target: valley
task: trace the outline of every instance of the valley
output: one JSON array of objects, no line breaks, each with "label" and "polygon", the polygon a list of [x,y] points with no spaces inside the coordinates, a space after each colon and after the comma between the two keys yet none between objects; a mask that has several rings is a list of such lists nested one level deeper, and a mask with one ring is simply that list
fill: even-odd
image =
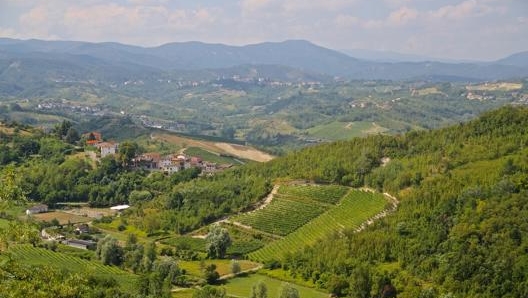
[{"label": "valley", "polygon": [[[24,266],[48,266],[49,270],[66,270],[73,276],[90,267],[88,276],[125,295],[131,295],[141,289],[169,297],[190,297],[204,288],[225,289],[227,295],[248,295],[252,286],[262,280],[271,291],[270,295],[289,284],[307,297],[321,297],[331,293],[342,297],[353,288],[375,294],[382,288],[393,287],[400,297],[415,297],[432,290],[442,293],[463,293],[471,297],[476,290],[482,296],[508,292],[521,294],[525,284],[523,258],[527,229],[522,220],[525,215],[526,170],[527,110],[522,107],[504,107],[464,124],[432,131],[415,131],[395,136],[381,134],[309,147],[263,163],[248,162],[209,176],[198,177],[186,170],[167,175],[135,169],[120,162],[120,154],[103,158],[95,163],[68,149],[71,145],[51,134],[20,124],[3,124],[1,197],[2,201],[2,247],[0,257],[0,272],[13,272],[12,260]],[[498,279],[496,272],[503,272],[501,279],[515,281],[508,290],[498,286],[476,287],[481,278]],[[23,212],[38,202],[50,205],[50,210],[27,218]],[[229,237],[221,250],[211,250],[212,233]],[[517,264],[507,269],[491,269],[496,260],[511,260]],[[199,145],[175,138],[173,145],[186,151]],[[169,142],[171,135],[158,131],[146,140]],[[131,206],[117,213],[97,211],[128,202]],[[69,243],[96,245],[95,250],[72,247]],[[492,275],[477,269],[475,261],[490,269]],[[205,148],[218,150],[214,141],[201,144]],[[40,238],[42,229],[55,238]],[[80,232],[83,221],[89,223],[86,232]],[[87,209],[86,203],[101,209]],[[354,283],[365,278],[370,283]],[[86,282],[98,288],[99,282]]]},{"label": "valley", "polygon": [[528,202],[528,71],[525,52],[489,62],[392,61],[388,62],[362,60],[301,40],[234,46],[196,42],[172,43],[150,48],[113,43],[0,39],[0,296],[10,297],[175,298],[307,297],[398,298],[526,297],[528,293]]}]

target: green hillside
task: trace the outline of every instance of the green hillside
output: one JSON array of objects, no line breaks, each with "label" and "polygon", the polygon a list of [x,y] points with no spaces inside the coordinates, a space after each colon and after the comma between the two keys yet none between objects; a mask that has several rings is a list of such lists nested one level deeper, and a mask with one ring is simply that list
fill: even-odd
[{"label": "green hillside", "polygon": [[[397,297],[526,297],[528,293],[528,207],[528,108],[509,106],[484,114],[476,120],[439,130],[411,132],[398,136],[377,135],[309,147],[262,164],[253,163],[227,170],[210,177],[198,177],[186,171],[167,176],[132,170],[119,159],[105,159],[94,165],[83,160],[69,157],[72,148],[52,135],[42,134],[27,136],[20,132],[4,136],[5,143],[2,148],[0,194],[23,196],[38,202],[85,201],[97,206],[132,202],[132,206],[110,225],[143,232],[145,240],[155,242],[162,236],[170,239],[205,227],[219,219],[253,210],[272,190],[274,184],[284,181],[301,180],[314,184],[343,185],[330,191],[325,200],[316,200],[323,196],[303,194],[303,189],[292,187],[279,190],[277,203],[284,201],[290,213],[273,212],[285,238],[249,254],[250,258],[266,261],[264,266],[270,269],[279,267],[292,280],[303,280],[338,296],[369,297],[397,292]],[[401,201],[396,211],[380,218],[360,232],[355,229],[364,221],[385,207],[386,202],[381,194],[386,192]],[[352,191],[340,201],[335,198],[343,194],[342,189],[365,186],[378,190],[377,194]],[[303,213],[305,208],[313,211],[293,228],[288,226],[287,219],[296,220],[292,212]],[[253,217],[262,216],[256,223],[261,224],[269,206],[253,213]],[[261,233],[248,233],[247,236],[266,243]],[[173,251],[184,245],[176,242]],[[323,233],[325,229],[337,231],[333,233]],[[0,278],[0,288],[6,284]]]},{"label": "green hillside", "polygon": [[49,266],[62,270],[64,270],[75,273],[95,274],[99,276],[110,277],[116,279],[122,288],[129,290],[133,288],[137,280],[137,276],[114,266],[107,266],[97,262],[90,261],[41,248],[36,248],[29,245],[18,245],[10,249],[10,252],[13,258],[23,263],[32,265]]}]

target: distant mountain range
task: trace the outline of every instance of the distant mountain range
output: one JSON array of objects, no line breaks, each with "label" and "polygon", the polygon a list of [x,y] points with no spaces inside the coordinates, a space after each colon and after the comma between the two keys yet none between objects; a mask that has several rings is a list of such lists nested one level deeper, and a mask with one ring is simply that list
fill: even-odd
[{"label": "distant mountain range", "polygon": [[386,62],[390,59],[377,59],[383,61],[375,61],[358,59],[337,51],[321,47],[307,41],[299,40],[290,40],[282,42],[269,42],[244,46],[233,46],[195,42],[172,43],[150,48],[113,43],[94,43],[70,41],[21,40],[0,38],[0,81],[12,82],[30,78],[52,78],[72,79],[126,80],[127,78],[178,74],[185,77],[205,77],[226,74],[233,75],[238,69],[247,72],[251,69],[269,76],[292,80],[323,79],[338,77],[349,79],[413,80],[417,79],[432,80],[491,80],[517,78],[528,76],[528,52],[519,53],[491,63],[451,63],[432,61],[423,61],[409,57],[410,62]]}]

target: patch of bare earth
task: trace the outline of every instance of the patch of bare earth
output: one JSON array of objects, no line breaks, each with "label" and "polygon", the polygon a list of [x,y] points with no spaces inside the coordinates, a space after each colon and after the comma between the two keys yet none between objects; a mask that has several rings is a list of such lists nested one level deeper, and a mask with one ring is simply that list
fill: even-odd
[{"label": "patch of bare earth", "polygon": [[266,153],[250,147],[226,143],[215,143],[214,145],[222,150],[227,153],[241,158],[248,159],[260,162],[264,162],[272,160],[274,157],[271,155]]},{"label": "patch of bare earth", "polygon": [[169,134],[151,134],[151,139],[158,139],[162,140],[185,147],[198,147],[208,151],[220,154],[225,154],[234,156],[239,158],[252,160],[260,162],[265,162],[274,158],[274,156],[258,150],[252,147],[220,142],[214,142],[191,139]]}]

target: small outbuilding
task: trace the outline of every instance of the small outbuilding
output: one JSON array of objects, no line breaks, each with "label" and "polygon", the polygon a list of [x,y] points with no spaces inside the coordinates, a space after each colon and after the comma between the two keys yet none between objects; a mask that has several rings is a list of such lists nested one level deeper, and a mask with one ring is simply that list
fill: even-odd
[{"label": "small outbuilding", "polygon": [[127,205],[118,205],[116,206],[110,207],[111,210],[122,211],[129,208],[131,206]]},{"label": "small outbuilding", "polygon": [[35,214],[40,213],[47,212],[48,210],[48,206],[45,204],[39,204],[27,209],[26,212],[27,215]]},{"label": "small outbuilding", "polygon": [[91,250],[96,248],[97,244],[96,242],[89,240],[88,240],[68,239],[63,242],[63,244],[73,247],[83,249],[91,249]]}]

